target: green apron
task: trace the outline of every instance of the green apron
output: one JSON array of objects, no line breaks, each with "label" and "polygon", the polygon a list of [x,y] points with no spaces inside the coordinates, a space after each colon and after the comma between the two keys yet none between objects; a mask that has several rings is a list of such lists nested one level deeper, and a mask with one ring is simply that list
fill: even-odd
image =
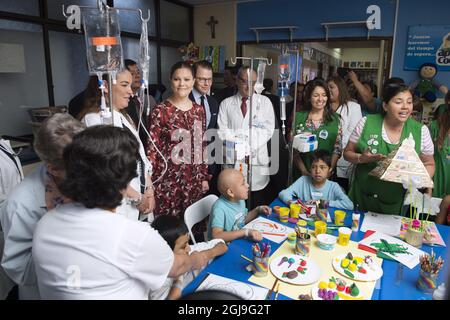
[{"label": "green apron", "polygon": [[[333,152],[339,129],[340,117],[337,113],[332,115],[333,118],[331,122],[324,124],[315,130],[309,130],[305,125],[309,114],[306,110],[302,112],[296,112],[295,129],[295,134],[299,134],[299,131],[304,132],[310,132],[316,135],[318,140],[318,149],[325,150],[329,151],[331,155]],[[300,153],[301,158],[304,163],[307,170],[310,171],[311,165],[311,157],[312,151],[307,153]],[[297,179],[301,175],[298,169],[294,165],[294,178]]]},{"label": "green apron", "polygon": [[[368,174],[378,165],[375,161],[374,163],[358,164],[355,171],[349,194],[355,206],[358,205],[362,210],[388,214],[401,215],[405,191],[402,184],[384,181]],[[421,151],[421,129],[422,125],[418,122],[410,118],[405,122],[399,144],[395,145],[385,142],[382,138],[382,127],[384,116],[380,114],[368,115],[361,136],[358,141],[356,147],[356,152],[363,153],[367,148],[371,149],[372,153],[387,155],[392,151],[399,147],[401,142],[412,133],[415,143],[415,150],[419,155]]]},{"label": "green apron", "polygon": [[450,143],[448,134],[441,149],[438,149],[436,142],[439,132],[439,127],[438,123],[435,119],[430,125],[431,133],[432,138],[435,143],[434,155],[435,165],[435,173],[433,179],[434,183],[433,194],[432,192],[433,197],[443,198],[450,193]]}]

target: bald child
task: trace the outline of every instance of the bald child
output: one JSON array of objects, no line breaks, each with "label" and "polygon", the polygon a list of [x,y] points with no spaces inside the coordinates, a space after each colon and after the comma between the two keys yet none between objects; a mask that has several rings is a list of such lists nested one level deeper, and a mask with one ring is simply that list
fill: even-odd
[{"label": "bald child", "polygon": [[270,216],[271,210],[268,206],[259,206],[249,212],[245,205],[245,201],[248,197],[249,186],[246,182],[242,173],[237,170],[228,168],[223,170],[218,177],[218,190],[221,196],[213,206],[209,222],[209,239],[222,239],[227,242],[240,238],[245,237],[257,242],[262,240],[262,235],[258,230],[242,229],[245,225],[256,218],[260,212]]}]

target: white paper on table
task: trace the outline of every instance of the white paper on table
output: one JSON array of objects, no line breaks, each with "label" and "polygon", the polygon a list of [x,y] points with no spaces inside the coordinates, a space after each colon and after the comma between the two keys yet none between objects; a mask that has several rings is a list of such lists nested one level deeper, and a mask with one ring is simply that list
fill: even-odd
[{"label": "white paper on table", "polygon": [[286,239],[288,233],[295,232],[293,228],[288,227],[284,225],[268,219],[262,217],[258,217],[247,224],[244,228],[257,230],[262,233],[263,237],[276,243],[280,243]]},{"label": "white paper on table", "polygon": [[[418,249],[399,239],[379,232],[376,232],[359,242],[362,245],[368,246],[381,252],[401,263],[408,267],[408,268],[413,269],[420,262],[419,257],[428,253]],[[398,252],[391,253],[379,247],[383,245],[381,239],[385,240],[388,244],[397,246],[400,249],[405,251],[404,253]]]},{"label": "white paper on table", "polygon": [[360,229],[360,231],[365,232],[371,230],[393,236],[397,236],[400,235],[400,231],[402,220],[400,216],[376,213],[368,211],[364,216],[364,219]]},{"label": "white paper on table", "polygon": [[264,300],[268,292],[268,289],[252,285],[235,280],[223,277],[210,273],[202,282],[196,290],[196,291],[209,290],[218,290],[228,292],[240,296],[244,300]]}]

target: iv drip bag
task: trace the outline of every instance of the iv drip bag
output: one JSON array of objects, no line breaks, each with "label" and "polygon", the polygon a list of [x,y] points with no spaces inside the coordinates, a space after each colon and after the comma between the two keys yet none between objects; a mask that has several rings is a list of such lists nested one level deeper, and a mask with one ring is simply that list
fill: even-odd
[{"label": "iv drip bag", "polygon": [[266,64],[266,62],[264,61],[260,61],[258,65],[257,72],[257,80],[255,86],[255,90],[258,94],[262,94],[261,93],[264,89],[263,83]]}]

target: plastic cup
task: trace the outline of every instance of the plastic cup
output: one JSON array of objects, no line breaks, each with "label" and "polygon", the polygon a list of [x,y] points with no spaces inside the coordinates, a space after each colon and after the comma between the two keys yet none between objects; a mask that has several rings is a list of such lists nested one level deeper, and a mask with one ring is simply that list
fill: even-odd
[{"label": "plastic cup", "polygon": [[263,277],[267,275],[268,274],[269,264],[269,257],[263,257],[253,256],[253,272],[254,276],[259,277]]},{"label": "plastic cup", "polygon": [[314,226],[315,224],[315,234],[317,238],[317,235],[326,233],[327,231],[327,226],[326,222],[322,221],[315,221]]},{"label": "plastic cup", "polygon": [[350,228],[344,227],[340,227],[338,230],[338,244],[342,246],[346,246],[349,244],[350,238],[352,231]]},{"label": "plastic cup", "polygon": [[344,225],[345,215],[346,217],[346,212],[341,210],[335,210],[334,213],[334,219],[335,225]]},{"label": "plastic cup", "polygon": [[279,218],[280,222],[285,223],[287,223],[289,218],[289,212],[290,212],[289,208],[285,207],[283,207],[279,209]]},{"label": "plastic cup", "polygon": [[290,233],[287,236],[288,243],[294,244],[296,240],[297,234],[294,232]]},{"label": "plastic cup", "polygon": [[302,233],[299,237],[297,237],[295,248],[295,254],[296,254],[307,257],[310,255],[311,247],[311,237],[310,235],[306,233]]},{"label": "plastic cup", "polygon": [[274,205],[273,210],[276,215],[279,215],[279,211],[281,207],[279,206],[275,206]]},{"label": "plastic cup", "polygon": [[425,293],[431,293],[436,289],[437,285],[437,279],[438,273],[432,273],[424,271],[421,268],[420,271],[419,277],[417,281],[417,287]]},{"label": "plastic cup", "polygon": [[301,210],[301,206],[300,205],[296,203],[292,203],[291,205],[290,203],[290,217],[293,218],[298,219]]}]

